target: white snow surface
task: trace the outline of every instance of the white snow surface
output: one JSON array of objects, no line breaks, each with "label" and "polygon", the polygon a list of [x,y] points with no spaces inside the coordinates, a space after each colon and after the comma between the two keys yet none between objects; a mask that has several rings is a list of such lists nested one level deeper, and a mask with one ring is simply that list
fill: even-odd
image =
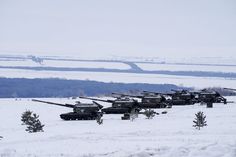
[{"label": "white snow surface", "polygon": [[[103,117],[104,121],[102,125],[98,125],[95,121],[64,121],[59,118],[60,113],[70,112],[71,108],[66,108],[33,102],[29,99],[0,99],[0,117],[1,121],[0,130],[0,136],[4,136],[0,141],[0,157],[56,157],[60,156],[67,157],[147,157],[151,156],[158,157],[205,157],[236,157],[236,104],[214,104],[214,108],[206,108],[206,106],[196,104],[192,106],[176,106],[167,110],[168,114],[161,114],[149,120],[141,115],[133,121],[124,121],[120,120],[121,115],[106,115]],[[44,132],[34,133],[27,133],[24,125],[21,125],[21,114],[27,109],[31,110],[40,115],[40,120],[45,125]],[[208,125],[199,131],[192,127],[195,116],[194,114],[199,111],[204,111]],[[55,98],[42,99],[44,100],[65,103],[73,103],[73,100]],[[228,100],[236,100],[236,97],[228,97]],[[158,109],[155,111],[160,112],[167,109]]]},{"label": "white snow surface", "polygon": [[187,65],[169,64],[155,64],[141,63],[136,64],[142,69],[144,70],[151,71],[159,70],[170,71],[195,71],[210,72],[214,72],[231,73],[235,73],[236,71],[236,66],[222,66],[204,65]]},{"label": "white snow surface", "polygon": [[45,60],[40,64],[35,62],[30,59],[26,59],[24,60],[10,60],[6,61],[4,60],[0,60],[0,66],[8,66],[12,67],[16,66],[21,67],[57,67],[76,68],[96,68],[113,69],[118,69],[125,70],[131,68],[127,64],[114,62],[96,62],[76,61],[72,61],[54,60]]},{"label": "white snow surface", "polygon": [[123,63],[109,62],[95,62],[77,61],[66,61],[50,60],[44,60],[42,64],[44,66],[55,67],[59,67],[76,68],[96,68],[113,69],[119,69],[123,70],[130,69],[130,65],[129,67],[128,65]]}]

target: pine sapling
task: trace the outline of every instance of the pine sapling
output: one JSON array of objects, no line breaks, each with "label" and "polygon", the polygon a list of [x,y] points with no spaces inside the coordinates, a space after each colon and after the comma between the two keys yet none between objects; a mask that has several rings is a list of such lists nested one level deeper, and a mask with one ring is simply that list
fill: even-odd
[{"label": "pine sapling", "polygon": [[21,117],[21,121],[23,122],[22,125],[26,125],[27,126],[26,131],[28,131],[30,133],[37,132],[41,132],[39,131],[43,132],[43,130],[44,124],[43,126],[39,119],[39,115],[36,114],[31,111],[28,110],[24,112]]},{"label": "pine sapling", "polygon": [[200,130],[201,127],[207,126],[206,122],[207,124],[206,117],[203,112],[199,111],[199,112],[195,114],[196,117],[194,121],[193,120],[194,124],[193,127],[195,127],[195,128]]},{"label": "pine sapling", "polygon": [[144,115],[148,118],[146,119],[151,119],[155,116],[156,112],[154,110],[148,109],[144,111]]},{"label": "pine sapling", "polygon": [[139,111],[135,108],[133,108],[130,113],[129,116],[130,114],[130,120],[133,121],[137,118],[138,118],[138,115]]},{"label": "pine sapling", "polygon": [[99,125],[103,124],[103,121],[102,116],[103,115],[99,114],[96,119],[96,120]]},{"label": "pine sapling", "polygon": [[32,111],[28,110],[26,110],[26,111],[22,113],[21,117],[22,125],[27,125],[27,123],[28,123],[30,118],[32,115]]}]

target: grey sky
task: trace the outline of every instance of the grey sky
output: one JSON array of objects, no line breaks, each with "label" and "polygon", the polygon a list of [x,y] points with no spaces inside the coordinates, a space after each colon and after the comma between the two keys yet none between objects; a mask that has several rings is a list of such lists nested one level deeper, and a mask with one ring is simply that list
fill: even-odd
[{"label": "grey sky", "polygon": [[169,0],[68,0],[0,0],[0,54],[13,53],[36,53],[44,55],[66,55],[89,56],[93,55],[98,56],[112,55],[131,56],[147,56],[164,57],[172,55],[179,56],[210,56],[212,55],[233,57],[236,51],[236,1],[234,0]]}]

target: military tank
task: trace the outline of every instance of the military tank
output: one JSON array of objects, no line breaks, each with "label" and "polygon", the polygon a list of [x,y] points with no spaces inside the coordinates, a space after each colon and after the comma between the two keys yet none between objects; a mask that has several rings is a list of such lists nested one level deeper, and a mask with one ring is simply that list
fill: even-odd
[{"label": "military tank", "polygon": [[174,89],[170,90],[174,92],[175,93],[171,93],[170,96],[171,96],[173,105],[192,105],[196,103],[197,103],[197,98],[196,100],[195,95],[187,90],[172,90]]},{"label": "military tank", "polygon": [[198,92],[193,92],[196,96],[197,101],[200,103],[202,102],[207,103],[222,103],[227,104],[227,99],[222,96],[219,92],[213,90],[203,89]]},{"label": "military tank", "polygon": [[165,103],[169,105],[167,106],[178,105],[192,105],[196,103],[198,101],[195,99],[195,95],[186,90],[180,90],[182,91],[176,90],[172,90],[174,89],[170,90],[173,92],[169,93],[163,93],[153,92],[145,91],[143,92],[150,93],[158,95],[161,95],[166,97],[166,99]]},{"label": "military tank", "polygon": [[159,94],[155,94],[144,92],[143,91],[142,95],[133,95],[125,94],[115,93],[111,93],[114,95],[118,95],[122,97],[126,97],[137,98],[141,99],[141,103],[139,103],[139,107],[142,109],[146,109],[155,108],[153,109],[160,108],[164,108],[169,107],[169,105],[166,101],[166,99],[163,95]]},{"label": "military tank", "polygon": [[132,109],[133,110],[139,111],[140,109],[140,105],[137,100],[132,99],[125,97],[121,97],[114,100],[106,100],[94,98],[84,97],[80,97],[78,98],[85,99],[89,99],[89,100],[105,102],[113,104],[110,106],[112,107],[103,108],[101,111],[106,114],[120,114],[131,113]]},{"label": "military tank", "polygon": [[73,112],[66,113],[60,114],[60,118],[64,120],[95,120],[100,117],[102,116],[102,112],[99,111],[104,107],[98,103],[93,101],[94,102],[90,104],[80,103],[78,100],[75,105],[71,104],[64,104],[52,102],[39,100],[35,99],[32,99],[32,101],[37,102],[49,104],[59,106],[71,108],[73,109]]}]

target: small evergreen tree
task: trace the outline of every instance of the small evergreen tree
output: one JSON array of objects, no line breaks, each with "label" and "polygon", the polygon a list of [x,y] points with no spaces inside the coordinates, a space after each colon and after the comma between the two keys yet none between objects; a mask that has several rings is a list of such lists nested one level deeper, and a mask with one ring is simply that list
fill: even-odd
[{"label": "small evergreen tree", "polygon": [[26,112],[23,112],[21,117],[22,125],[27,125],[27,123],[28,123],[30,118],[32,115],[32,111],[28,110],[24,111]]},{"label": "small evergreen tree", "polygon": [[130,115],[130,120],[133,121],[137,118],[138,118],[138,115],[139,111],[135,108],[131,110]]},{"label": "small evergreen tree", "polygon": [[39,115],[36,114],[31,111],[28,110],[23,113],[21,118],[23,118],[20,120],[24,123],[22,124],[27,126],[26,131],[30,132],[28,133],[38,132],[42,131],[43,133],[43,129],[44,125],[42,125],[39,119]]},{"label": "small evergreen tree", "polygon": [[155,116],[156,112],[154,110],[148,109],[144,111],[144,115],[148,118],[146,119],[151,119]]},{"label": "small evergreen tree", "polygon": [[103,124],[103,121],[102,116],[103,115],[99,114],[96,119],[96,120],[99,125]]},{"label": "small evergreen tree", "polygon": [[193,127],[195,127],[195,128],[200,130],[201,127],[207,126],[206,122],[207,124],[206,117],[203,112],[199,111],[199,112],[195,114],[196,117],[194,121],[193,120],[194,124]]}]

